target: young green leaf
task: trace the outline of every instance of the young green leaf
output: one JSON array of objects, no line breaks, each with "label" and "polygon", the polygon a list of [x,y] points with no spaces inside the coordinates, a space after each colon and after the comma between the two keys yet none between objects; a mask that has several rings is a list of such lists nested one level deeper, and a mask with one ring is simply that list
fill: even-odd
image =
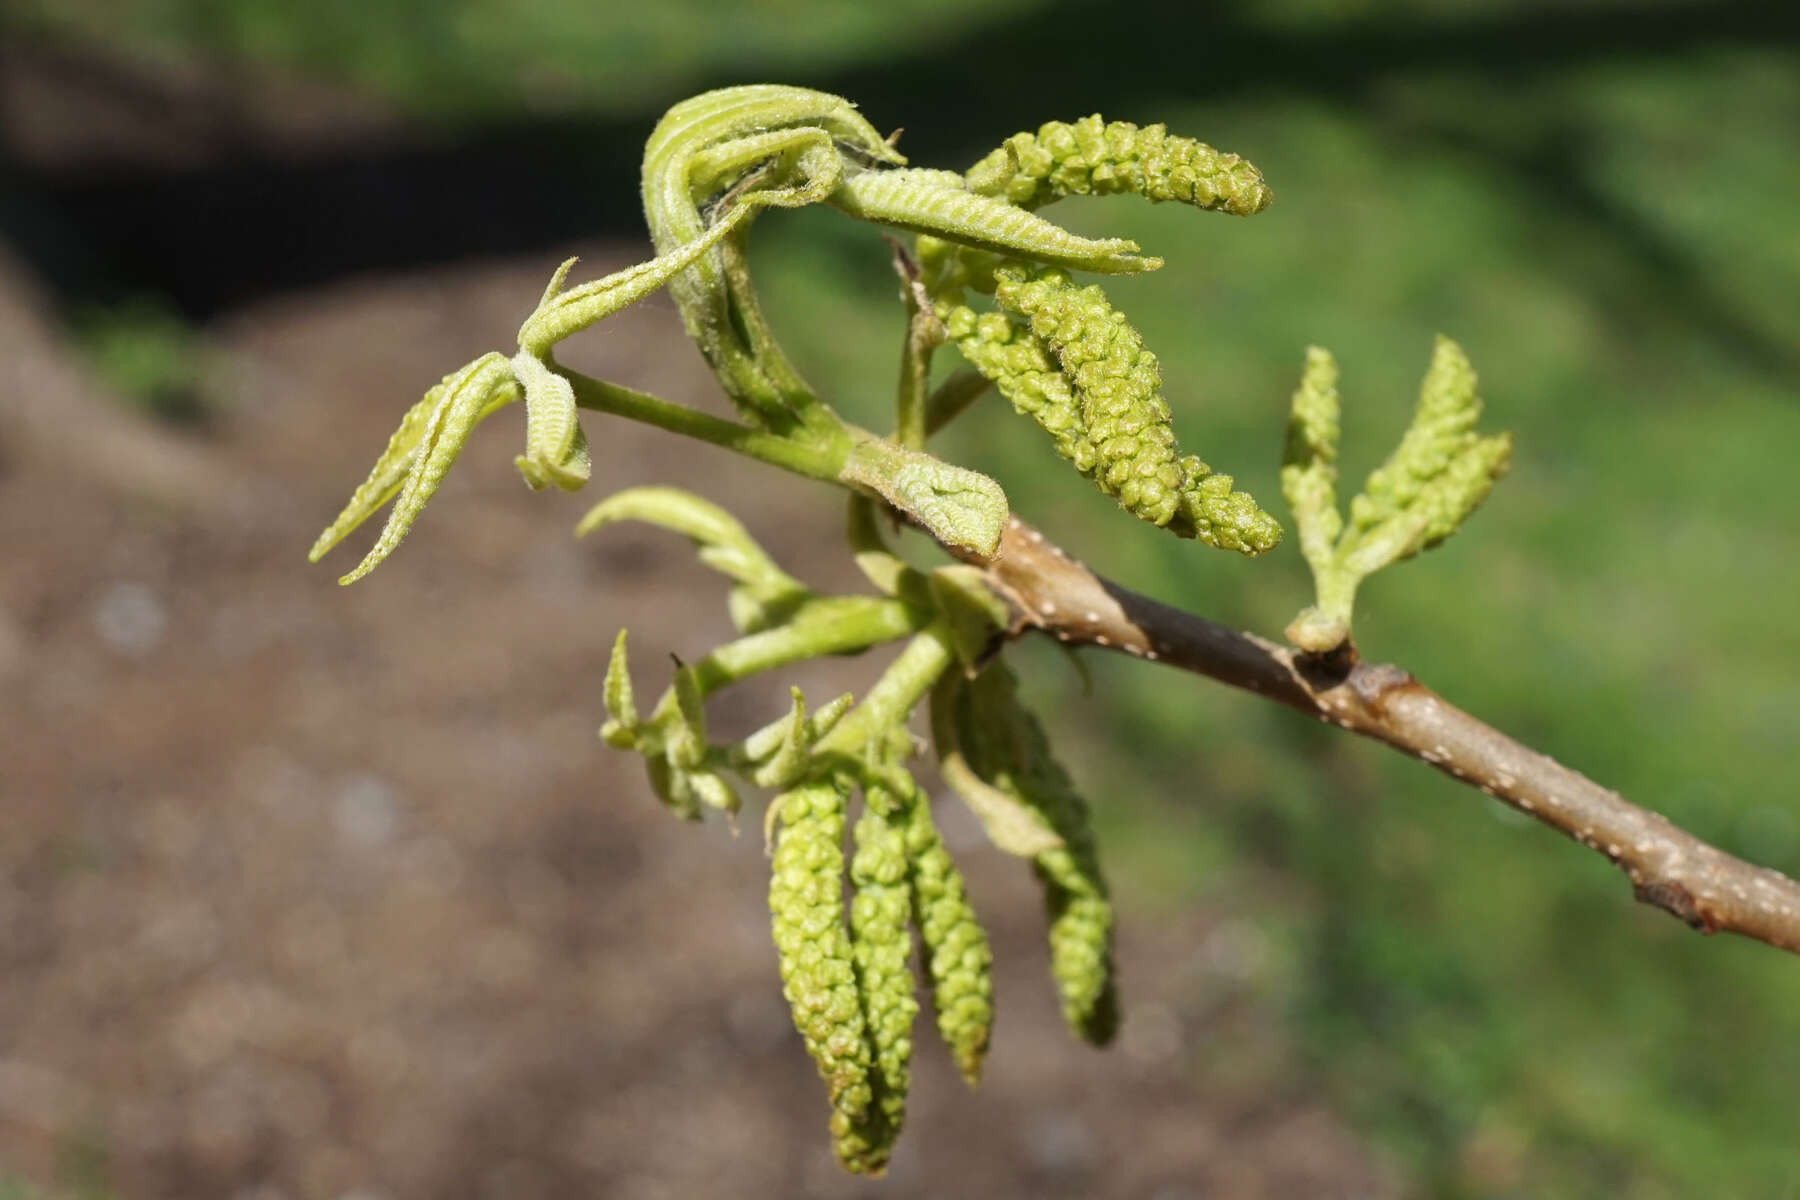
[{"label": "young green leaf", "polygon": [[703,694],[694,667],[679,664],[674,674],[673,689],[675,704],[673,710],[664,710],[668,715],[664,736],[671,764],[679,768],[694,769],[704,761],[707,745]]},{"label": "young green leaf", "polygon": [[515,465],[529,486],[538,491],[553,484],[567,491],[578,490],[591,477],[591,458],[585,437],[578,420],[572,384],[538,357],[522,350],[511,361],[513,373],[524,391],[527,415],[526,453],[515,458]]},{"label": "young green leaf", "polygon": [[815,770],[812,752],[814,746],[848,710],[852,702],[850,694],[841,695],[808,718],[801,690],[790,688],[791,707],[788,713],[744,738],[731,755],[732,764],[758,786],[790,789]]},{"label": "young green leaf", "polygon": [[[641,171],[644,206],[658,254],[668,254],[705,236],[710,215],[716,224],[754,203],[803,204],[823,199],[841,176],[843,155],[861,162],[905,162],[847,100],[824,93],[777,85],[754,85],[707,92],[672,107],[651,134]],[[670,290],[689,333],[729,395],[748,415],[773,427],[789,427],[794,421],[819,420],[820,406],[769,335],[734,237],[711,247],[671,281]],[[721,218],[713,206],[721,187],[730,192],[738,170],[756,175],[748,189],[732,194]],[[802,140],[814,151],[794,153],[798,142],[769,135],[792,130],[819,131],[824,141],[807,133]],[[745,152],[768,153],[768,170],[756,173]],[[760,202],[751,197],[779,192]],[[830,152],[817,152],[825,141]]]},{"label": "young green leaf", "polygon": [[1352,499],[1348,524],[1339,515],[1335,500],[1338,406],[1336,365],[1327,351],[1310,349],[1301,385],[1293,397],[1282,486],[1301,528],[1302,549],[1314,576],[1317,601],[1289,625],[1286,636],[1303,650],[1320,653],[1335,649],[1348,639],[1356,590],[1368,575],[1441,543],[1478,507],[1508,467],[1511,435],[1480,436],[1474,431],[1482,410],[1475,372],[1459,346],[1439,336],[1411,424],[1388,459],[1370,475],[1361,493]]},{"label": "young green leaf", "polygon": [[[308,552],[309,561],[314,563],[407,487],[420,465],[432,437],[441,435],[443,411],[453,385],[463,390],[470,386],[470,370],[500,357],[492,354],[446,377],[408,411],[366,480],[358,487],[338,517],[322,532]],[[470,423],[471,428],[495,411],[519,399],[518,389],[500,384],[495,386]],[[339,582],[352,582],[376,564],[365,561],[356,571]]]},{"label": "young green leaf", "polygon": [[839,476],[841,481],[877,494],[942,542],[986,556],[994,554],[1009,513],[1006,498],[998,483],[986,476],[882,439],[864,436],[856,441]]},{"label": "young green leaf", "polygon": [[966,563],[935,568],[926,578],[932,603],[948,630],[958,661],[966,667],[973,666],[995,650],[997,636],[1007,629],[1011,615],[1006,605],[987,584],[985,572]]},{"label": "young green leaf", "polygon": [[751,633],[774,626],[789,617],[813,593],[774,562],[735,517],[718,506],[690,492],[673,487],[647,486],[619,491],[589,510],[576,527],[576,536],[584,536],[613,523],[626,520],[643,521],[687,536],[697,547],[700,561],[736,581],[729,600],[733,622],[741,632]]},{"label": "young green leaf", "polygon": [[1124,239],[1085,239],[1011,204],[969,190],[957,172],[908,168],[848,171],[829,198],[833,205],[858,218],[948,240],[961,246],[1073,269],[1114,274],[1131,274],[1160,268],[1163,260],[1139,255],[1137,243]]},{"label": "young green leaf", "polygon": [[[477,424],[492,411],[518,398],[518,389],[508,359],[497,353],[488,353],[445,380],[410,453],[405,455],[406,475],[380,537],[359,565],[338,581],[347,585],[365,576],[396,549],[433,495]],[[351,503],[314,546],[315,559],[369,514],[363,507],[373,500],[376,507],[386,498],[376,493],[374,475],[353,497]],[[417,406],[407,417],[382,461],[387,463]],[[380,462],[376,473],[384,472]]]},{"label": "young green leaf", "polygon": [[608,745],[622,749],[632,749],[636,746],[639,721],[634,699],[627,652],[627,632],[622,628],[615,640],[603,686],[604,704],[609,718],[600,731],[600,736]]},{"label": "young green leaf", "polygon": [[930,723],[941,776],[977,818],[992,844],[1006,853],[1028,859],[1063,846],[1063,840],[1036,808],[1024,802],[1012,791],[992,785],[971,766],[963,750],[960,723],[966,716],[966,678],[957,672],[946,672],[934,689],[930,700]]}]

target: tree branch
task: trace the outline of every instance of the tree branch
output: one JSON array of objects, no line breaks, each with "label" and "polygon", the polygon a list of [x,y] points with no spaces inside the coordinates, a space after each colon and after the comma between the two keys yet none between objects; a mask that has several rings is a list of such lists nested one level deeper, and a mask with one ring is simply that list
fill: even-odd
[{"label": "tree branch", "polygon": [[1730,931],[1800,954],[1800,883],[1730,855],[1456,708],[1395,665],[1359,662],[1352,647],[1323,657],[1305,654],[1141,596],[1100,577],[1015,517],[1005,530],[998,553],[990,561],[961,556],[986,568],[989,584],[1016,613],[1013,637],[1035,628],[1068,643],[1100,646],[1216,679],[1390,745],[1548,825],[1607,858],[1630,878],[1637,899],[1662,909],[1702,932]]}]

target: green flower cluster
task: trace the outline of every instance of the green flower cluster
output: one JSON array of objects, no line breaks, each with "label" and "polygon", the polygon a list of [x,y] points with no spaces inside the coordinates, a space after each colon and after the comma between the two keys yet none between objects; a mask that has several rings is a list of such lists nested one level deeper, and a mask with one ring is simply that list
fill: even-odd
[{"label": "green flower cluster", "polygon": [[1199,457],[1178,455],[1169,407],[1162,395],[1160,371],[1154,354],[1097,285],[1077,286],[1063,270],[1009,264],[994,270],[996,312],[981,314],[963,304],[945,304],[941,314],[949,337],[963,354],[1021,413],[1030,416],[1052,435],[1059,453],[1128,511],[1146,521],[1221,548],[1257,555],[1278,543],[1281,526],[1246,493],[1233,491],[1231,476],[1214,474]]},{"label": "green flower cluster", "polygon": [[991,952],[960,877],[933,826],[928,802],[905,773],[888,770],[880,782],[864,782],[864,809],[854,828],[848,875],[852,893],[846,930],[842,897],[846,873],[842,842],[849,785],[843,780],[806,783],[779,796],[770,810],[770,829],[776,830],[770,897],[774,938],[794,1022],[827,1084],[834,1148],[845,1169],[862,1174],[882,1174],[905,1119],[917,1002],[911,968],[914,926],[919,932],[940,1034],[969,1085],[977,1084],[993,1020]]},{"label": "green flower cluster", "polygon": [[[860,502],[862,561],[886,596],[818,596],[778,567],[735,519],[702,499],[672,488],[639,488],[620,493],[599,504],[580,525],[583,532],[631,518],[686,534],[706,562],[732,579],[732,614],[746,634],[677,669],[673,683],[647,717],[638,712],[622,633],[604,681],[605,742],[643,755],[657,795],[679,816],[696,819],[707,806],[735,813],[738,798],[723,775],[782,793],[767,811],[768,838],[775,847],[770,896],[774,938],[795,1023],[827,1082],[834,1147],[846,1169],[870,1175],[883,1171],[904,1120],[918,1001],[910,962],[917,928],[939,1028],[964,1078],[976,1083],[993,1016],[991,952],[958,872],[934,829],[927,799],[900,764],[914,746],[904,727],[911,709],[955,663],[964,640],[986,639],[976,626],[1004,619],[971,596],[967,568],[943,568],[943,577],[925,576],[885,551],[868,504]],[[703,702],[709,693],[751,674],[825,654],[851,652],[913,633],[912,640],[858,707],[845,695],[809,714],[797,689],[785,714],[733,744],[709,743]],[[849,797],[859,787],[864,798],[848,859],[843,847]]]},{"label": "green flower cluster", "polygon": [[[1031,814],[1049,835],[1029,856],[1044,891],[1053,975],[1059,990],[1065,1020],[1079,1036],[1098,1045],[1108,1042],[1117,1030],[1118,1010],[1112,954],[1113,914],[1086,805],[1053,755],[1041,724],[1018,700],[1015,677],[1003,663],[994,663],[975,679],[934,697],[934,703],[948,707],[948,714],[934,714],[941,758],[961,758],[977,781]],[[967,791],[967,785],[957,773],[945,772],[953,787]]]},{"label": "green flower cluster", "polygon": [[1273,198],[1258,169],[1237,155],[1224,153],[1193,139],[1170,135],[1161,123],[1140,127],[1126,121],[1105,122],[1097,113],[1072,123],[1048,122],[1033,133],[1018,133],[967,171],[966,177],[971,191],[1001,198],[1021,208],[1032,209],[1070,195],[1136,194],[1153,202],[1175,201],[1203,209],[1247,216],[1262,211]]},{"label": "green flower cluster", "polygon": [[1350,504],[1346,562],[1352,569],[1366,572],[1433,547],[1449,536],[1484,499],[1510,462],[1511,438],[1505,434],[1483,437],[1474,432],[1482,411],[1475,372],[1461,348],[1449,338],[1439,337],[1420,391],[1413,421],[1386,462],[1370,474],[1362,491]]},{"label": "green flower cluster", "polygon": [[911,893],[905,830],[891,804],[876,805],[872,795],[854,829],[855,851],[849,872],[854,893],[850,914],[853,948],[864,1007],[864,1016],[873,1051],[875,1108],[868,1119],[839,1137],[838,1156],[854,1169],[878,1171],[885,1162],[903,1122],[910,1075],[913,1023],[919,1007],[909,962],[912,950]]},{"label": "green flower cluster", "polygon": [[994,1018],[992,951],[986,934],[969,902],[963,878],[936,830],[928,804],[921,798],[909,808],[905,840],[910,861],[914,918],[923,941],[925,965],[931,979],[933,1006],[938,1030],[965,1081],[972,1087],[979,1082]]},{"label": "green flower cluster", "polygon": [[845,792],[829,781],[804,784],[775,800],[773,815],[781,830],[773,854],[769,900],[784,992],[798,1029],[827,1086],[833,1134],[851,1169],[870,1169],[873,1149],[865,1151],[864,1129],[880,1115],[874,1104],[874,1053],[868,1035],[858,983],[855,952],[845,927],[843,907]]}]

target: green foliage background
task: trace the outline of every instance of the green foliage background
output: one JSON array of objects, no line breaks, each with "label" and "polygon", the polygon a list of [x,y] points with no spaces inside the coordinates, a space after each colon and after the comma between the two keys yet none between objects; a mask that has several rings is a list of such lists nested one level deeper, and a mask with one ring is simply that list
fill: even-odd
[{"label": "green foliage background", "polygon": [[[1188,133],[1251,158],[1277,190],[1273,209],[1247,222],[1123,203],[1056,213],[1082,232],[1131,235],[1171,266],[1109,289],[1160,356],[1183,442],[1274,506],[1283,414],[1309,341],[1331,347],[1343,368],[1346,486],[1376,463],[1403,424],[1437,331],[1456,337],[1481,371],[1490,427],[1515,431],[1514,471],[1462,535],[1364,588],[1356,628],[1366,654],[1403,663],[1451,699],[1737,854],[1800,875],[1800,807],[1790,751],[1800,699],[1800,511],[1790,464],[1800,439],[1799,30],[1753,5],[1601,2],[1353,5],[1321,0],[1220,6],[1206,19],[1182,7],[914,0],[878,6],[799,0],[753,5],[357,1],[280,6],[241,0],[15,0],[14,27],[166,57],[202,54],[277,65],[369,89],[453,131],[550,114],[601,117],[643,132],[673,99],[708,86],[768,78],[845,93],[881,128],[903,125],[915,163],[962,167],[1015,129],[1095,111]],[[1747,941],[1702,939],[1630,901],[1623,880],[1597,859],[1419,766],[1208,684],[1095,657],[1093,695],[1048,651],[1031,674],[1077,778],[1118,784],[1091,788],[1130,921],[1195,904],[1250,922],[1269,939],[1248,978],[1257,1002],[1280,1007],[1336,1100],[1426,1194],[1458,1196],[1792,1196],[1800,1192],[1800,962]],[[990,403],[944,441],[943,450],[1000,477],[1019,508],[1109,574],[1232,623],[1271,634],[1311,598],[1297,548],[1254,563],[1156,535],[1077,482],[1038,433]],[[766,217],[755,241],[768,305],[803,370],[856,420],[878,421],[900,337],[885,247],[836,213]],[[1254,1070],[1229,1047],[1200,1047],[1191,1074]],[[1085,64],[1079,50],[1118,44],[1119,61]]]}]

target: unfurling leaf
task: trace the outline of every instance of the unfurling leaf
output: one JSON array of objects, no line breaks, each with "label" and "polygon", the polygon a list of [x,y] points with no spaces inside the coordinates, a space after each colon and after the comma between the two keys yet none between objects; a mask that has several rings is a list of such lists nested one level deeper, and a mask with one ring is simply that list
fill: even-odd
[{"label": "unfurling leaf", "polygon": [[1064,842],[1038,810],[1017,797],[1014,792],[993,785],[976,772],[964,754],[959,722],[969,716],[964,694],[968,683],[959,675],[948,671],[931,694],[931,725],[940,772],[945,782],[959,795],[979,821],[992,844],[1004,852],[1028,859],[1063,846]]},{"label": "unfurling leaf", "polygon": [[940,238],[972,249],[1097,273],[1128,274],[1158,269],[1163,260],[1139,255],[1137,243],[1121,238],[1095,240],[1083,238],[1016,206],[969,190],[961,175],[950,171],[900,168],[848,172],[830,197],[831,204],[862,219]]},{"label": "unfurling leaf", "polygon": [[609,719],[601,728],[600,736],[608,745],[622,749],[635,748],[639,723],[634,699],[627,652],[627,632],[621,629],[615,640],[604,682],[604,703]]},{"label": "unfurling leaf", "polygon": [[947,628],[957,660],[966,667],[978,663],[994,648],[997,636],[1007,628],[1010,614],[1005,602],[987,585],[985,571],[962,563],[936,568],[927,577],[929,594],[938,613]]},{"label": "unfurling leaf", "polygon": [[314,562],[396,493],[397,498],[377,542],[356,568],[339,580],[347,585],[368,574],[398,547],[460,453],[476,425],[491,412],[519,398],[519,390],[506,357],[490,352],[448,377],[408,412],[367,481],[359,487],[342,513],[314,544],[309,556]]},{"label": "unfurling leaf", "polygon": [[800,688],[790,688],[791,708],[787,714],[743,739],[731,756],[733,765],[759,787],[786,788],[795,786],[810,769],[813,746],[829,732],[851,707],[853,697],[847,692],[825,705],[809,717]]},{"label": "unfurling leaf", "polygon": [[527,414],[526,453],[514,459],[517,469],[535,491],[553,484],[564,490],[578,490],[591,476],[591,457],[578,418],[573,388],[569,381],[530,353],[522,350],[511,361],[512,371],[524,391]]},{"label": "unfurling leaf", "polygon": [[996,551],[1009,511],[1005,495],[999,485],[989,477],[881,439],[865,436],[856,442],[839,477],[841,481],[879,495],[941,542],[987,556]]},{"label": "unfurling leaf", "polygon": [[[841,177],[845,157],[868,163],[903,163],[904,158],[840,96],[780,85],[753,85],[706,92],[672,107],[651,133],[642,166],[643,201],[655,247],[664,256],[696,242],[712,227],[768,203],[793,206],[825,199]],[[671,281],[670,290],[688,332],[734,402],[757,422],[779,428],[817,417],[820,407],[769,335],[734,236],[711,246]]]},{"label": "unfurling leaf", "polygon": [[1338,406],[1336,364],[1325,350],[1310,349],[1301,385],[1293,399],[1282,486],[1301,528],[1302,549],[1314,576],[1317,601],[1289,625],[1286,636],[1302,649],[1320,654],[1337,648],[1348,639],[1356,590],[1366,576],[1441,543],[1478,507],[1509,466],[1511,435],[1480,436],[1474,431],[1482,410],[1474,371],[1457,343],[1439,336],[1411,424],[1388,459],[1370,475],[1361,493],[1351,500],[1347,524],[1337,511],[1335,495]]},{"label": "unfurling leaf", "polygon": [[584,536],[607,525],[624,520],[639,520],[685,535],[696,545],[702,562],[737,582],[730,594],[731,615],[740,632],[751,633],[770,627],[787,618],[812,593],[802,584],[777,566],[737,519],[718,506],[682,489],[647,485],[615,493],[589,511],[576,527],[577,536]]}]

